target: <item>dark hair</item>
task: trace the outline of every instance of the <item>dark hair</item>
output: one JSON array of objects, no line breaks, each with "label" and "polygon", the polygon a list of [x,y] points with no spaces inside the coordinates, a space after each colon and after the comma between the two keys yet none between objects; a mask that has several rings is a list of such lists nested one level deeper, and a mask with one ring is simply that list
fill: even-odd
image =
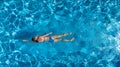
[{"label": "dark hair", "polygon": [[35,41],[35,38],[32,38],[32,41]]},{"label": "dark hair", "polygon": [[33,43],[34,42],[38,42],[39,41],[35,40],[35,38],[32,38]]}]

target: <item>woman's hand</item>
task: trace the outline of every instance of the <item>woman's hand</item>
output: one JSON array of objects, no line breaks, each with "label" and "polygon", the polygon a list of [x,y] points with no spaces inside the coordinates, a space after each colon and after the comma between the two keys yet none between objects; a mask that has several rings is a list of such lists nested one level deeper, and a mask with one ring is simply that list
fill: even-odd
[{"label": "woman's hand", "polygon": [[52,34],[54,32],[50,32],[47,34]]},{"label": "woman's hand", "polygon": [[54,32],[50,32],[47,34],[46,34],[42,36],[47,36],[53,33]]}]

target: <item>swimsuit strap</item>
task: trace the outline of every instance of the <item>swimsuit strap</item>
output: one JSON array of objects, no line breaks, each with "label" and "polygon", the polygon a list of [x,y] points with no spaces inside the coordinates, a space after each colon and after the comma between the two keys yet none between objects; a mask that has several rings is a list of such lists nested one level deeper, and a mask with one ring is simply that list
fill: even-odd
[{"label": "swimsuit strap", "polygon": [[39,37],[40,36],[38,36],[35,42],[40,42],[38,41]]},{"label": "swimsuit strap", "polygon": [[39,37],[39,35],[37,38],[38,41]]}]

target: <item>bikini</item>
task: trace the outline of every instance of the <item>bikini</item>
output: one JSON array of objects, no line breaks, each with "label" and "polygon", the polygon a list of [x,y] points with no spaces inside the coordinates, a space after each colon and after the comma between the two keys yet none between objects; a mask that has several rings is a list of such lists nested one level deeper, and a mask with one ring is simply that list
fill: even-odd
[{"label": "bikini", "polygon": [[[49,42],[53,42],[55,41],[51,38],[53,37],[49,37]],[[36,42],[40,42],[38,41],[39,37],[38,36],[36,40],[34,41]],[[44,41],[45,41],[45,40],[44,39]]]},{"label": "bikini", "polygon": [[51,38],[53,37],[49,37],[49,42],[53,42],[55,41]]},{"label": "bikini", "polygon": [[39,42],[38,39],[40,37],[36,37],[38,38],[34,41],[36,42]]}]

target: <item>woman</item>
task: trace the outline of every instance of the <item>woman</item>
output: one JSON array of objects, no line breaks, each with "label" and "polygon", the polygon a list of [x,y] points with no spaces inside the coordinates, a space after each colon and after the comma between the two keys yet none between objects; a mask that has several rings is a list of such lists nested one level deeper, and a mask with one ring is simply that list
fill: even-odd
[{"label": "woman", "polygon": [[[74,37],[69,40],[67,39],[62,39],[62,37],[67,36],[72,34],[73,33],[68,33],[59,35],[47,36],[53,33],[51,32],[49,33],[41,36],[37,36],[32,38],[32,42],[57,42],[61,41],[66,42],[70,42],[74,40],[75,38]],[[24,42],[28,42],[30,40],[23,40]]]}]

